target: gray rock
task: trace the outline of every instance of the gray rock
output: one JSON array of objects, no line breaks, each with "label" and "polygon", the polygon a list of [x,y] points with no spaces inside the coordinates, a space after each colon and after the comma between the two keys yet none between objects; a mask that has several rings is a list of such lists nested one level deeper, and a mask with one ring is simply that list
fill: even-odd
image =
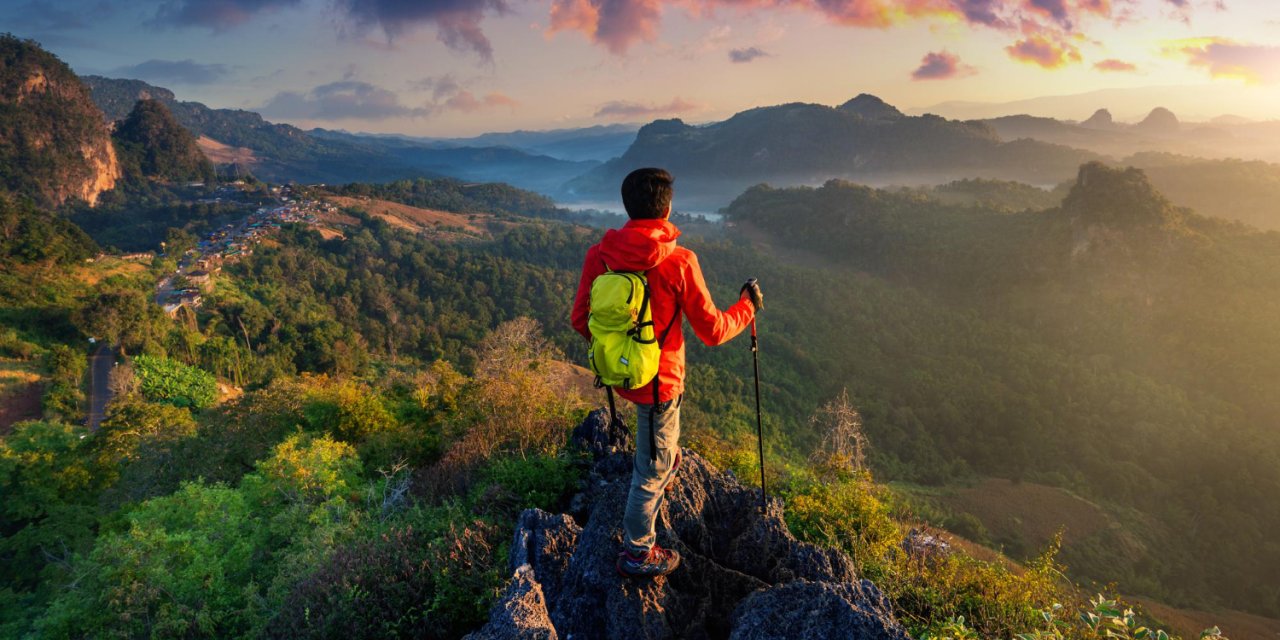
[{"label": "gray rock", "polygon": [[570,559],[578,542],[581,530],[568,515],[553,515],[539,509],[527,509],[519,516],[509,559],[513,572],[519,574],[523,567],[528,566],[545,592],[560,593],[561,579],[567,569]]},{"label": "gray rock", "polygon": [[542,588],[534,577],[532,569],[525,565],[514,577],[507,587],[503,595],[491,610],[489,622],[478,631],[465,636],[463,640],[559,640],[560,636],[550,621]]},{"label": "gray rock", "polygon": [[894,618],[888,600],[868,581],[837,584],[798,580],[789,583],[764,589],[753,594],[738,605],[730,640],[911,640],[905,630]]},{"label": "gray rock", "polygon": [[[593,412],[573,434],[575,445],[591,453],[595,462],[581,493],[573,500],[573,518],[530,509],[520,515],[510,559],[517,576],[479,634],[554,632],[566,640],[631,640],[793,637],[833,638],[831,629],[871,630],[881,635],[843,634],[838,637],[904,640],[907,633],[894,621],[888,602],[870,582],[859,581],[852,561],[844,554],[796,540],[784,523],[782,502],[773,499],[762,511],[759,490],[742,485],[733,475],[719,471],[690,450],[682,450],[681,480],[661,504],[657,526],[659,544],[681,552],[682,565],[666,578],[635,581],[619,576],[614,565],[622,546],[621,523],[630,480],[631,456],[626,431],[608,423],[606,411]],[[476,639],[545,636],[477,635]],[[778,635],[761,635],[776,621]],[[802,619],[791,620],[789,610],[804,611]],[[795,629],[811,629],[815,635],[794,635]]]}]

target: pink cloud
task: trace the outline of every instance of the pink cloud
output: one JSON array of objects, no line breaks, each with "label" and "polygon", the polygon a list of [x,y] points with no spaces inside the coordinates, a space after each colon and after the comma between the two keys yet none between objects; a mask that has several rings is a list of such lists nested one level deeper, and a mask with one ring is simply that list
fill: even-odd
[{"label": "pink cloud", "polygon": [[1046,69],[1054,69],[1075,62],[1080,62],[1082,58],[1078,49],[1069,42],[1057,41],[1041,35],[1032,35],[1005,48],[1011,58],[1025,63],[1034,64]]},{"label": "pink cloud", "polygon": [[1167,54],[1183,57],[1190,66],[1206,69],[1213,78],[1238,78],[1250,83],[1280,83],[1280,46],[1239,43],[1225,38],[1213,37],[1178,41],[1164,50]]},{"label": "pink cloud", "polygon": [[445,108],[469,113],[497,107],[504,107],[515,108],[519,103],[515,99],[500,93],[490,93],[480,98],[476,97],[471,91],[462,90],[443,102]]},{"label": "pink cloud", "polygon": [[[1081,34],[1084,24],[1091,20],[1119,21],[1122,17],[1113,10],[1112,0],[552,0],[549,34],[571,31],[582,32],[591,42],[604,46],[616,54],[623,54],[634,44],[657,40],[663,9],[668,6],[680,9],[695,17],[710,17],[719,9],[742,11],[777,10],[807,11],[819,14],[834,24],[860,28],[890,28],[906,22],[931,19],[960,22],[971,26],[1018,34],[1025,38],[1038,36],[1062,43]],[[1069,45],[1061,44],[1056,47],[1065,50]]]},{"label": "pink cloud", "polygon": [[700,109],[701,105],[676,97],[669,103],[662,105],[652,105],[631,101],[611,101],[600,106],[595,113],[595,117],[600,117],[618,120],[648,119],[663,116],[668,116]]},{"label": "pink cloud", "polygon": [[1136,71],[1137,67],[1132,63],[1113,58],[1111,59],[1105,59],[1095,63],[1093,66],[1096,70],[1108,72],[1131,72]]},{"label": "pink cloud", "polygon": [[911,73],[913,80],[934,80],[955,78],[974,74],[977,70],[968,65],[961,63],[959,56],[944,50],[940,52],[930,52],[923,57],[920,66]]}]

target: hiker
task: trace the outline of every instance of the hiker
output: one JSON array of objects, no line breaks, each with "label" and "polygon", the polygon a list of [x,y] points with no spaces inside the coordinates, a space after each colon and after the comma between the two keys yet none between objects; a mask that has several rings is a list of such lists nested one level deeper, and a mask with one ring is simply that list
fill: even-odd
[{"label": "hiker", "polygon": [[762,303],[762,293],[753,279],[743,286],[740,299],[724,312],[716,307],[706,286],[696,255],[675,243],[681,231],[670,221],[674,179],[665,169],[645,168],[632,171],[622,182],[621,195],[629,220],[619,229],[608,230],[599,243],[588,248],[571,315],[572,326],[590,341],[590,304],[593,282],[605,272],[634,272],[646,275],[651,302],[652,334],[660,349],[656,378],[640,388],[613,387],[614,392],[637,405],[636,449],[633,473],[623,521],[624,545],[616,564],[618,572],[629,577],[651,577],[669,574],[680,564],[679,554],[656,545],[655,521],[660,504],[679,466],[679,413],[684,387],[685,367],[683,315],[701,341],[712,347],[729,341],[750,324]]}]

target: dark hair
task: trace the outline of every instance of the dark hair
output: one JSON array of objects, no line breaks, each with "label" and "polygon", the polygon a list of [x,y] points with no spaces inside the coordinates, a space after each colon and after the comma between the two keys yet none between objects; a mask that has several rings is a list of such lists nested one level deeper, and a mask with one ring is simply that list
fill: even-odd
[{"label": "dark hair", "polygon": [[657,168],[642,168],[633,171],[625,177],[621,187],[621,194],[624,206],[630,219],[658,219],[664,217],[672,200],[674,178],[665,170]]}]

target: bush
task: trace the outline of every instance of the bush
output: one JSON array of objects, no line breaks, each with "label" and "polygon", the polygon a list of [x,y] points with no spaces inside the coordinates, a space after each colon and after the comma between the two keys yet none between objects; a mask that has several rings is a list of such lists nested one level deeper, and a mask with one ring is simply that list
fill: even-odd
[{"label": "bush", "polygon": [[[345,442],[360,442],[375,434],[392,429],[395,425],[395,419],[375,392],[349,381],[326,385],[309,395],[303,411],[309,426],[313,429],[324,431]],[[320,378],[322,385],[326,379]]]},{"label": "bush", "polygon": [[138,356],[133,359],[133,363],[141,380],[141,389],[144,396],[151,400],[176,406],[200,409],[212,406],[219,396],[216,378],[208,372],[165,357]]},{"label": "bush", "polygon": [[83,410],[84,396],[81,387],[87,365],[87,358],[83,352],[60,344],[54,346],[46,355],[46,367],[49,372],[49,384],[43,400],[44,409],[47,417],[71,421],[81,420],[84,416]]},{"label": "bush", "polygon": [[497,484],[514,494],[519,501],[519,509],[536,507],[548,511],[555,511],[577,490],[581,475],[580,470],[566,457],[537,456],[528,458],[499,458],[488,467],[483,475],[489,481]]},{"label": "bush", "polygon": [[384,531],[366,531],[358,540],[337,550],[321,568],[295,586],[263,634],[271,638],[456,638],[483,624],[489,607],[502,585],[499,566],[506,555],[501,546],[507,535],[506,528],[478,520],[458,504],[414,510]]}]

